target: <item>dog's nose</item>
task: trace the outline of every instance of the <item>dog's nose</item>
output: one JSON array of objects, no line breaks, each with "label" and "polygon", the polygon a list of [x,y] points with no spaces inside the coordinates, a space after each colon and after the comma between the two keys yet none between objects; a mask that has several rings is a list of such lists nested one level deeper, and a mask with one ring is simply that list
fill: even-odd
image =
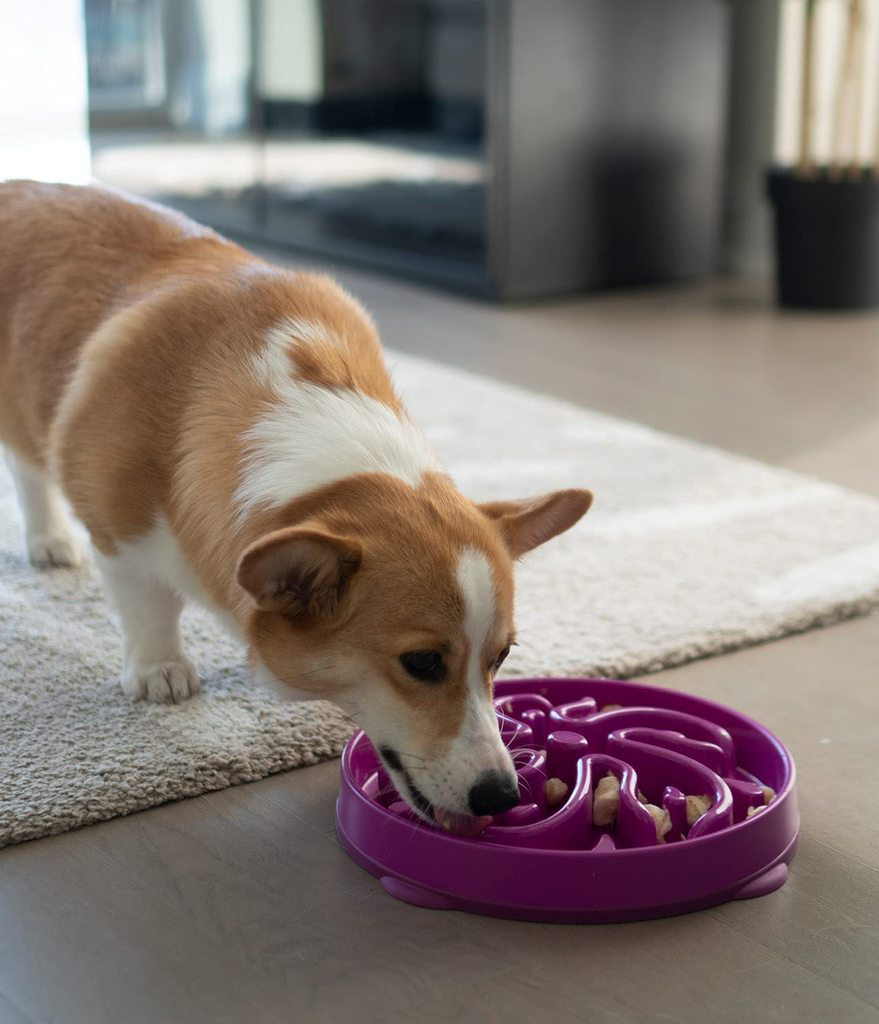
[{"label": "dog's nose", "polygon": [[515,778],[495,770],[490,770],[483,773],[469,791],[468,797],[471,813],[475,816],[492,815],[499,814],[510,809],[518,804],[520,797],[518,785]]}]

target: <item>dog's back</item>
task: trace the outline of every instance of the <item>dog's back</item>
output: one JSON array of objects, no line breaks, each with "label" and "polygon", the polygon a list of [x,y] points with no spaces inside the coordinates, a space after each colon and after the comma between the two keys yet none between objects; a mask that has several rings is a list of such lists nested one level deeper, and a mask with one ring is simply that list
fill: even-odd
[{"label": "dog's back", "polygon": [[115,309],[126,303],[166,259],[207,251],[241,253],[214,233],[177,214],[127,198],[109,190],[25,181],[0,182],[0,438],[36,465],[44,465],[49,428],[66,382],[70,379],[82,344]]}]

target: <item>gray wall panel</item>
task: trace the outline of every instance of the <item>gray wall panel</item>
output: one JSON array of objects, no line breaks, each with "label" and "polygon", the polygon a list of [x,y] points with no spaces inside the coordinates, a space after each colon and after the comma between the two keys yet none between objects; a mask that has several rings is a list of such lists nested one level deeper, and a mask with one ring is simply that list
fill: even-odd
[{"label": "gray wall panel", "polygon": [[721,0],[510,0],[493,4],[491,75],[506,83],[492,82],[492,96],[507,92],[504,109],[494,110],[490,122],[491,161],[496,174],[490,229],[491,270],[499,292],[505,297],[521,298],[594,287],[670,280],[712,272],[716,265],[722,171],[728,30],[728,6]]}]

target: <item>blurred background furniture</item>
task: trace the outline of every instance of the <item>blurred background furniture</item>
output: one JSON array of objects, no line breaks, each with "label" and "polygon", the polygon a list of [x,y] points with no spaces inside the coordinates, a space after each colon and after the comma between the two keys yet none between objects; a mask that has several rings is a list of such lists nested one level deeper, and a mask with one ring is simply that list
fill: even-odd
[{"label": "blurred background furniture", "polygon": [[716,269],[723,171],[729,16],[723,0],[436,0],[85,0],[91,141],[97,178],[170,204],[227,231],[336,258],[348,258],[487,296],[516,300],[611,285],[651,283],[703,275]]}]

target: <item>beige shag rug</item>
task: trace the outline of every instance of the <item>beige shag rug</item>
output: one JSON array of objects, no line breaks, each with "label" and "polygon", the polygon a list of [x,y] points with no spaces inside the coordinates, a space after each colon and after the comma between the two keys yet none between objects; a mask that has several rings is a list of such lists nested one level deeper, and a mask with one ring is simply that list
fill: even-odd
[{"label": "beige shag rug", "polygon": [[[391,359],[399,386],[463,490],[476,498],[517,497],[571,484],[591,486],[597,496],[593,510],[574,531],[534,553],[520,566],[518,615],[522,644],[508,661],[508,674],[597,674],[626,677],[759,642],[866,611],[879,601],[879,502],[831,486],[430,363],[396,355]],[[57,832],[320,761],[339,753],[350,728],[331,705],[286,703],[250,685],[239,651],[204,614],[191,610],[184,619],[189,651],[200,667],[205,692],[184,706],[131,705],[116,684],[120,663],[117,637],[98,582],[90,570],[35,572],[23,560],[19,521],[7,476],[0,476],[0,846]]]}]

